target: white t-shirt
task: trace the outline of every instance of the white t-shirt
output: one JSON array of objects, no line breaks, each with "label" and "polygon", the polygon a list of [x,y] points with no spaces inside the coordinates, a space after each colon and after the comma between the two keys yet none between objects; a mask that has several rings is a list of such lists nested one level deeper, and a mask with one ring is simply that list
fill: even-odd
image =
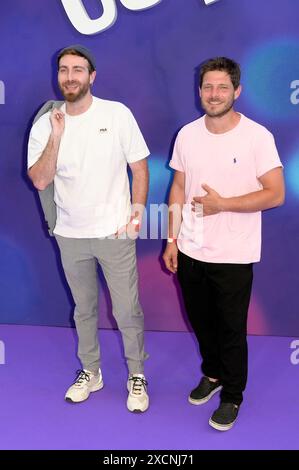
[{"label": "white t-shirt", "polygon": [[185,173],[185,202],[181,227],[178,242],[179,249],[192,258],[206,262],[219,263],[249,263],[259,261],[261,252],[261,212],[242,213],[232,212],[221,212],[217,214],[198,218],[191,210],[191,203],[194,197],[207,194],[201,184],[206,184],[216,191],[223,197],[233,197],[240,196],[263,189],[258,178],[273,168],[282,166],[275,144],[273,136],[266,128],[242,115],[237,127],[228,132],[220,134],[215,134],[208,131],[205,124],[205,117],[200,118],[183,127],[177,137],[170,166],[174,169]]},{"label": "white t-shirt", "polygon": [[[59,149],[56,174],[54,179],[55,195],[54,199],[57,206],[57,220],[54,233],[65,237],[80,238],[97,238],[111,235],[128,223],[131,212],[130,191],[127,170],[127,164],[143,159],[149,155],[149,151],[138,126],[130,110],[122,104],[93,97],[92,104],[86,112],[76,116],[66,114],[65,103],[61,108],[65,115],[65,128],[61,141]],[[51,132],[50,113],[48,112],[39,119],[33,126],[30,134],[28,148],[28,169],[32,166],[40,157],[47,144]]]}]

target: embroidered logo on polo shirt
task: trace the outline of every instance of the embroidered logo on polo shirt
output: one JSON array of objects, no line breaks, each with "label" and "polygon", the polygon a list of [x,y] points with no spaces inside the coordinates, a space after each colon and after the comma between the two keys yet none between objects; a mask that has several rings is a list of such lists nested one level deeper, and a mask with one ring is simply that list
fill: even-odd
[{"label": "embroidered logo on polo shirt", "polygon": [[104,133],[108,131],[108,129],[106,128],[100,128],[99,131],[100,133]]}]

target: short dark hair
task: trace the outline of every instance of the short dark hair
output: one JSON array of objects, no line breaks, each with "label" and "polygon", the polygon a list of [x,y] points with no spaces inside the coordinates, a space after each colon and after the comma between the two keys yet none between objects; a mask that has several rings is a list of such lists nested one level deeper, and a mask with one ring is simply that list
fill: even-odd
[{"label": "short dark hair", "polygon": [[210,59],[206,61],[200,66],[199,77],[199,84],[201,89],[203,81],[204,76],[207,72],[214,71],[223,71],[227,72],[230,77],[232,83],[235,90],[237,89],[240,84],[241,71],[239,64],[231,59],[224,57],[216,57]]},{"label": "short dark hair", "polygon": [[[85,58],[88,62],[88,67],[90,75],[94,70],[95,72],[95,64],[94,59],[89,57],[90,54],[87,54],[86,51],[89,53],[90,52],[86,49],[82,47],[81,46],[77,48],[77,46],[74,47],[70,46],[69,48],[65,48],[59,52],[58,56],[57,57],[57,65],[59,69],[59,64],[62,57],[66,55],[73,55]],[[82,51],[80,49],[81,47]]]}]

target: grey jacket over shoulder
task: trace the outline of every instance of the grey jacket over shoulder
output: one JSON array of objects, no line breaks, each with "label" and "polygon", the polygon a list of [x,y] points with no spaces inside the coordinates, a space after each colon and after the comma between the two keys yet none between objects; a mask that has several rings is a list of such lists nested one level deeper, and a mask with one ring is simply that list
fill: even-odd
[{"label": "grey jacket over shoulder", "polygon": [[[48,185],[46,189],[38,191],[39,196],[45,219],[48,226],[49,235],[54,237],[53,233],[56,223],[57,216],[56,205],[54,201],[54,181]],[[40,117],[46,113],[53,110],[55,108],[60,108],[65,101],[61,101],[49,100],[43,105],[36,115],[34,119],[33,124],[37,122]]]}]

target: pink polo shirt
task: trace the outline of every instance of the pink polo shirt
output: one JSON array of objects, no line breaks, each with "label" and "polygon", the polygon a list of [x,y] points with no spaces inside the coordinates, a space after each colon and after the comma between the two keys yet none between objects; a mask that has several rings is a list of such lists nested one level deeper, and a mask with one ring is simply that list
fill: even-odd
[{"label": "pink polo shirt", "polygon": [[206,184],[215,190],[223,197],[232,197],[239,196],[262,189],[258,178],[274,168],[282,166],[275,144],[273,136],[267,129],[241,114],[241,118],[237,126],[230,131],[222,134],[212,134],[206,128],[204,116],[190,123],[182,128],[177,137],[170,165],[174,169],[185,173],[185,203],[183,211],[183,218],[178,239],[178,247],[183,253],[197,260],[214,263],[248,263],[260,261],[261,252],[261,212],[244,213],[230,212],[222,212],[212,216],[198,217],[191,210],[193,197],[206,195],[201,184]]}]

